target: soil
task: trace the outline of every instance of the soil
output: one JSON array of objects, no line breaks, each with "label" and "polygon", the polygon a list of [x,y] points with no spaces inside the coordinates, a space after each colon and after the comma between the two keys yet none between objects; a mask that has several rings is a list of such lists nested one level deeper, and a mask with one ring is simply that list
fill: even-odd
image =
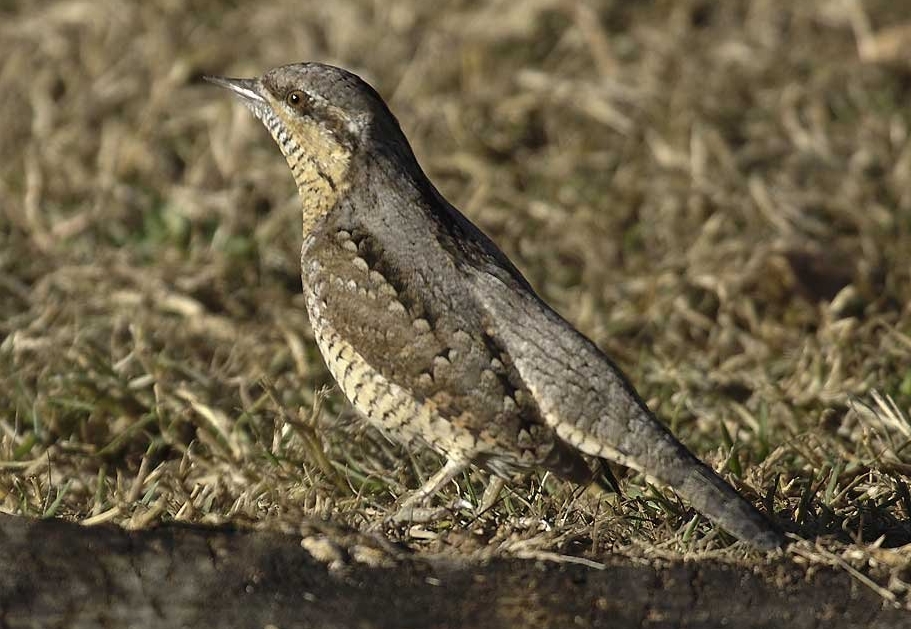
[{"label": "soil", "polygon": [[[33,520],[0,514],[0,627],[14,629],[29,627],[282,627],[438,628],[567,627],[786,627],[798,629],[815,627],[885,629],[911,622],[909,613],[884,607],[876,594],[851,579],[845,572],[826,569],[805,572],[785,559],[749,569],[716,561],[645,562],[607,556],[603,569],[543,560],[497,559],[478,564],[442,557],[384,557],[385,566],[367,566],[353,559],[358,551],[344,535],[319,534],[319,543],[304,543],[311,548],[328,548],[333,562],[320,561],[302,546],[300,535],[174,525],[132,532],[113,526],[85,527],[57,520]],[[383,552],[381,542],[373,547],[374,555]]]}]

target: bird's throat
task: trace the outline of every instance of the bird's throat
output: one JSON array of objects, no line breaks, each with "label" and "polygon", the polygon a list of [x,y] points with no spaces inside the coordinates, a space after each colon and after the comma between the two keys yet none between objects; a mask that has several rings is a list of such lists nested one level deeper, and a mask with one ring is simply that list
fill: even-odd
[{"label": "bird's throat", "polygon": [[303,224],[302,228],[304,239],[311,233],[319,222],[335,205],[339,197],[347,188],[347,174],[351,156],[350,152],[327,133],[313,125],[292,125],[290,129],[281,128],[271,129],[290,167],[297,185],[302,207]]},{"label": "bird's throat", "polygon": [[300,161],[293,163],[289,160],[297,185],[302,207],[302,233],[305,238],[314,231],[317,225],[329,212],[336,204],[340,195],[347,186],[344,176],[348,164],[329,165],[321,164],[309,157],[303,157]]}]

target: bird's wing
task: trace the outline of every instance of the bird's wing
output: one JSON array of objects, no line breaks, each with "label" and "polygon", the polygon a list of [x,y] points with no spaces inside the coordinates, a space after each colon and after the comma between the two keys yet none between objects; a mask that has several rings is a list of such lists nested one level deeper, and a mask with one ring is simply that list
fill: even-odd
[{"label": "bird's wing", "polygon": [[[781,546],[781,537],[761,514],[729,485],[689,452],[653,415],[616,365],[589,340],[545,304],[517,278],[511,268],[503,269],[494,256],[475,255],[464,266],[475,302],[485,314],[486,331],[505,351],[536,402],[545,421],[561,439],[589,455],[603,457],[643,472],[674,488],[699,510],[739,537],[763,547]],[[478,249],[488,249],[487,241],[478,241]]]},{"label": "bird's wing", "polygon": [[[400,268],[394,255],[374,232],[356,225],[346,224],[326,228],[328,232],[307,247],[301,262],[316,335],[332,335],[322,348],[328,364],[339,356],[350,365],[335,376],[349,400],[376,423],[402,441],[421,440],[448,456],[460,456],[503,476],[542,465],[571,480],[586,481],[591,475],[581,455],[561,442],[542,420],[535,403],[502,348],[473,321],[472,313],[458,306],[468,295],[459,296],[429,269],[447,266],[445,260],[427,261],[423,267]],[[377,402],[377,392],[363,392],[351,379],[353,356],[382,379],[384,391],[394,386],[397,395],[413,399],[416,406],[406,412],[412,416],[396,418],[389,414],[390,404]],[[426,255],[440,254],[435,249]]]}]

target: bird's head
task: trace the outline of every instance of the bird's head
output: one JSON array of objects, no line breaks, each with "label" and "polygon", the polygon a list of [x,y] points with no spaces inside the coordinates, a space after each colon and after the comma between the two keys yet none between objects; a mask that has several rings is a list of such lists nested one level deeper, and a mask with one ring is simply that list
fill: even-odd
[{"label": "bird's head", "polygon": [[[341,185],[353,156],[375,142],[377,137],[394,137],[404,139],[396,121],[376,92],[358,76],[336,67],[317,63],[300,63],[274,68],[259,78],[247,79],[205,77],[209,81],[228,89],[244,103],[267,127],[288,161],[300,186],[315,177],[328,178],[333,189]],[[373,133],[379,127],[388,127],[381,133]]]}]

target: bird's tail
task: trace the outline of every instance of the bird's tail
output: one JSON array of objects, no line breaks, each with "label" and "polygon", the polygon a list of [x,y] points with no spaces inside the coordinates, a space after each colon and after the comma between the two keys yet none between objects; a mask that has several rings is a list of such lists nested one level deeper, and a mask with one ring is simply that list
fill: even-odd
[{"label": "bird's tail", "polygon": [[768,518],[709,467],[687,450],[648,410],[644,403],[637,399],[637,417],[628,419],[626,424],[636,439],[620,439],[621,462],[656,479],[663,484],[670,486],[697,510],[707,516],[733,535],[765,550],[771,550],[783,546],[785,542],[783,535]]},{"label": "bird's tail", "polygon": [[475,273],[473,288],[477,303],[487,312],[494,338],[507,351],[538,406],[545,421],[568,446],[589,455],[604,458],[645,473],[674,488],[698,510],[736,536],[762,549],[778,548],[784,544],[784,537],[756,508],[687,450],[653,415],[619,368],[593,343],[542,302],[528,289],[501,273],[494,275],[487,271]]},{"label": "bird's tail", "polygon": [[697,510],[712,519],[729,532],[763,550],[771,550],[782,547],[786,542],[782,534],[769,519],[738,493],[709,467],[691,455],[691,463],[684,472],[682,481],[671,486]]}]

